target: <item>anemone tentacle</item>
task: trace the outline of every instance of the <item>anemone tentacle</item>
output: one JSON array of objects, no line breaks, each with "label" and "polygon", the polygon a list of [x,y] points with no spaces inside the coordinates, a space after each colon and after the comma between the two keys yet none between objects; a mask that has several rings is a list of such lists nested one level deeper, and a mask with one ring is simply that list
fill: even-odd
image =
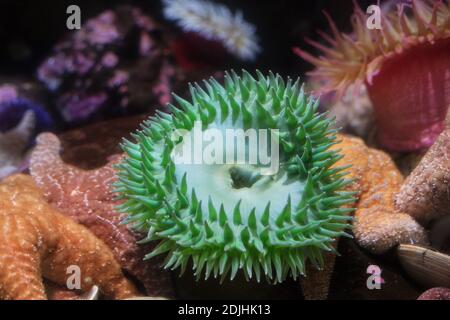
[{"label": "anemone tentacle", "polygon": [[366,26],[367,15],[355,1],[355,9],[352,18],[353,34],[344,34],[340,32],[330,16],[326,14],[331,29],[332,37],[321,32],[322,37],[330,46],[326,46],[311,40],[307,40],[310,44],[321,52],[322,56],[316,57],[299,48],[294,48],[294,53],[316,66],[316,69],[309,73],[313,79],[322,85],[321,92],[336,91],[342,96],[346,89],[355,83],[371,82],[372,77],[377,74],[383,62],[390,57],[395,56],[414,46],[426,43],[433,44],[442,40],[450,38],[450,3],[438,0],[413,0],[410,5],[403,3],[399,5],[396,11],[381,12],[381,29],[371,29]]},{"label": "anemone tentacle", "polygon": [[[295,278],[305,273],[305,263],[311,263],[320,269],[323,264],[322,251],[334,251],[334,240],[341,236],[349,236],[346,230],[352,218],[347,214],[353,210],[346,205],[355,201],[353,193],[344,191],[344,187],[349,184],[343,168],[333,166],[341,157],[338,151],[328,149],[337,142],[332,120],[317,112],[318,101],[304,93],[301,81],[284,80],[278,75],[265,76],[258,71],[255,78],[244,70],[241,77],[233,72],[226,74],[224,86],[211,78],[203,86],[191,85],[191,102],[174,95],[179,107],[170,104],[171,114],[160,112],[143,123],[141,129],[134,134],[134,141],[124,140],[122,146],[127,155],[117,167],[118,172],[117,193],[125,200],[118,210],[128,214],[126,222],[134,227],[148,232],[145,241],[160,241],[158,247],[148,254],[147,258],[166,253],[165,267],[172,269],[180,268],[183,273],[191,258],[196,278],[213,276],[225,279],[228,275],[232,280],[240,269],[248,280],[254,276],[259,281],[263,273],[270,282],[281,282],[289,276]],[[184,141],[174,139],[172,134],[176,129],[193,130],[196,121],[201,121],[202,128],[259,129],[277,129],[280,145],[280,167],[277,173],[262,178],[258,175],[261,165],[236,164],[188,165],[176,164],[171,156],[175,147]]]},{"label": "anemone tentacle", "polygon": [[241,11],[234,13],[225,5],[203,0],[192,0],[188,1],[180,0],[163,0],[165,17],[176,22],[184,31],[198,33],[207,39],[221,42],[230,53],[245,61],[253,61],[261,51],[255,31],[255,26],[245,20]]}]

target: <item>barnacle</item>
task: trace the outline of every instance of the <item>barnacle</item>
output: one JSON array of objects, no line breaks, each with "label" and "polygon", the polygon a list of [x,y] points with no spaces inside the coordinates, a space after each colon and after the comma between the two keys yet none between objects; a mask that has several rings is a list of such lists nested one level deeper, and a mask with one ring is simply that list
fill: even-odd
[{"label": "barnacle", "polygon": [[[232,280],[240,269],[248,280],[254,276],[259,281],[263,273],[270,282],[281,282],[289,276],[296,278],[304,273],[307,261],[319,269],[323,266],[322,250],[334,252],[333,241],[339,237],[348,235],[345,231],[351,218],[348,214],[352,209],[345,205],[354,201],[353,192],[342,190],[351,182],[344,178],[346,168],[333,166],[342,156],[338,151],[328,149],[337,142],[331,119],[317,113],[318,101],[306,95],[299,81],[284,80],[278,75],[265,76],[258,71],[256,79],[244,70],[241,77],[233,72],[226,74],[224,87],[213,79],[204,82],[204,88],[196,84],[190,86],[191,102],[174,95],[180,107],[170,105],[171,114],[160,112],[143,123],[141,130],[134,134],[135,143],[124,139],[123,148],[127,155],[117,167],[118,180],[115,186],[120,198],[126,199],[118,210],[128,214],[126,222],[135,228],[148,231],[146,241],[159,241],[159,245],[148,254],[147,259],[166,252],[165,268],[180,268],[183,273],[192,258],[194,272],[198,279],[204,274],[205,280],[212,275],[224,279],[229,275]],[[173,151],[187,141],[172,133],[177,130],[185,130],[191,133],[199,121],[204,133],[206,129],[228,130],[265,129],[275,134],[280,145],[279,154],[270,153],[271,162],[278,155],[280,160],[278,172],[263,172],[267,167],[262,163],[251,164],[247,159],[242,163],[182,164],[174,162]],[[224,154],[230,151],[224,144]]]}]

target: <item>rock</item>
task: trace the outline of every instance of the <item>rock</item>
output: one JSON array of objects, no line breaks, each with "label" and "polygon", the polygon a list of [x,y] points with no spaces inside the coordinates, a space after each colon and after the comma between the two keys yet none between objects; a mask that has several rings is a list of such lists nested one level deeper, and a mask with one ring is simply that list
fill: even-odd
[{"label": "rock", "polygon": [[[420,290],[405,276],[400,266],[389,254],[382,256],[373,256],[366,253],[351,239],[343,238],[339,244],[338,251],[341,255],[336,260],[335,268],[331,280],[329,299],[347,299],[351,300],[355,299],[372,300],[382,299],[409,300],[415,299],[420,294]],[[367,273],[367,268],[372,265],[377,266],[381,269],[381,277],[384,281],[380,284],[381,289],[374,289],[370,290],[367,285],[368,278],[372,275]]]},{"label": "rock", "polygon": [[433,222],[430,228],[430,239],[432,247],[446,254],[450,254],[450,215],[447,215]]},{"label": "rock", "polygon": [[141,122],[149,116],[143,115],[130,117],[121,118],[100,122],[77,129],[71,130],[64,133],[59,136],[63,147],[62,159],[66,162],[83,169],[91,169],[102,166],[107,163],[110,156],[121,153],[119,145],[123,137],[129,137],[131,132],[135,131]]},{"label": "rock", "polygon": [[438,288],[433,288],[426,291],[420,295],[417,299],[418,300],[450,300],[450,289],[448,288],[436,287]]}]

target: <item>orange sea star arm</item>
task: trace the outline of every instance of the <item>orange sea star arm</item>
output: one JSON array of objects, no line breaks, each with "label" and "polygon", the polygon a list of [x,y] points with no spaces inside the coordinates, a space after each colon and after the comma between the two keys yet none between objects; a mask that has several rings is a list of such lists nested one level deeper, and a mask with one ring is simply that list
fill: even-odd
[{"label": "orange sea star arm", "polygon": [[81,291],[86,291],[96,284],[107,297],[121,299],[136,296],[137,292],[133,285],[123,275],[120,267],[109,248],[87,229],[61,214],[47,204],[40,191],[35,185],[31,177],[24,175],[17,175],[6,178],[0,185],[0,299],[47,299],[42,282],[43,276],[64,287],[68,277],[67,270],[69,266],[74,265],[79,267],[81,272]]},{"label": "orange sea star arm", "polygon": [[350,166],[347,177],[355,180],[348,188],[359,193],[354,216],[353,233],[359,245],[374,253],[380,254],[400,243],[427,243],[427,237],[423,228],[409,215],[396,211],[394,207],[394,196],[398,191],[403,181],[403,177],[389,156],[381,151],[367,147],[360,138],[339,135],[341,142],[333,147],[340,150],[344,156],[335,166]]}]

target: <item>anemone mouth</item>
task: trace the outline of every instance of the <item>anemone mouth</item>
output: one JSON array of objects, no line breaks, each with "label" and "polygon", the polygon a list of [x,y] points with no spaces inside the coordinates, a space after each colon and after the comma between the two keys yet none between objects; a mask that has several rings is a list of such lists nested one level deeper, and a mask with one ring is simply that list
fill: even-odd
[{"label": "anemone mouth", "polygon": [[240,166],[232,166],[229,170],[231,180],[231,184],[232,188],[237,189],[246,188],[250,188],[259,180],[263,177],[259,171],[252,168],[244,168]]},{"label": "anemone mouth", "polygon": [[316,69],[309,73],[313,80],[323,84],[321,92],[337,91],[339,97],[354,83],[370,82],[372,77],[377,75],[384,62],[391,57],[397,55],[415,46],[419,47],[424,44],[432,44],[438,41],[450,41],[450,5],[442,1],[422,0],[412,0],[411,5],[402,4],[398,6],[396,11],[381,12],[381,29],[370,29],[366,27],[366,15],[356,3],[354,13],[352,17],[353,33],[349,35],[340,32],[330,17],[326,14],[332,33],[332,37],[322,33],[322,37],[331,47],[325,46],[315,41],[307,40],[311,45],[324,54],[317,58],[298,48],[294,48],[294,52],[301,57],[316,66]]},{"label": "anemone mouth", "polygon": [[[307,260],[320,269],[323,263],[322,251],[334,251],[333,241],[341,235],[347,235],[350,208],[342,206],[354,202],[353,193],[343,191],[349,181],[343,178],[345,169],[333,166],[342,156],[328,148],[336,142],[331,120],[317,113],[318,101],[306,96],[298,80],[294,83],[289,79],[286,83],[280,76],[271,74],[267,77],[258,72],[256,79],[244,71],[242,76],[227,73],[223,86],[213,79],[205,82],[203,88],[197,85],[191,87],[191,103],[175,95],[181,109],[171,105],[172,115],[160,112],[143,123],[141,130],[134,134],[135,142],[124,141],[123,148],[127,155],[118,168],[118,181],[115,189],[125,201],[118,210],[127,214],[127,224],[149,233],[144,241],[160,240],[159,246],[146,257],[166,253],[165,268],[180,268],[183,273],[191,260],[196,278],[214,276],[223,279],[229,275],[232,280],[240,269],[248,280],[254,276],[258,281],[263,273],[268,281],[280,282],[289,276],[296,277],[304,273]],[[188,138],[199,132],[203,134],[214,128],[217,135],[226,130],[239,130],[249,135],[244,146],[253,146],[234,155],[234,161],[241,155],[250,157],[250,150],[266,150],[270,144],[269,160],[279,159],[278,170],[268,170],[264,161],[252,163],[248,160],[234,163],[216,161],[200,162],[195,160],[184,162],[176,160],[177,148],[190,146]],[[274,132],[275,141],[264,136],[251,145],[249,136],[253,129]],[[223,143],[212,154],[223,152],[225,157],[237,148]],[[203,146],[198,149],[205,152],[210,146]],[[265,147],[260,143],[265,140],[270,141]],[[280,150],[272,149],[278,142]]]}]

